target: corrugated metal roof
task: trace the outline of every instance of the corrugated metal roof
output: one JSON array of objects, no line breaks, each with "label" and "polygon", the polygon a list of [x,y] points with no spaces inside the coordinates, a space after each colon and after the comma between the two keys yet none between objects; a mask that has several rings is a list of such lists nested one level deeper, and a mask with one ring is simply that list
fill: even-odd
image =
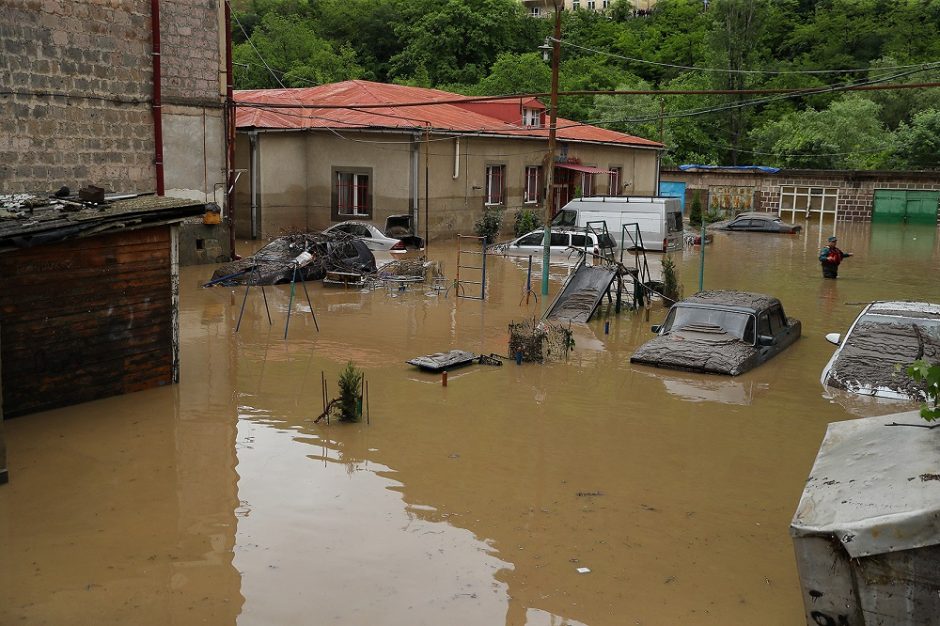
[{"label": "corrugated metal roof", "polygon": [[[489,101],[495,106],[505,106],[507,100],[520,100],[510,98],[488,101],[469,100],[463,107],[459,101],[466,97],[440,90],[355,80],[307,88],[235,91],[237,128],[294,130],[315,129],[429,129],[439,131],[533,138],[548,138],[548,129],[528,127],[512,124],[482,113]],[[662,149],[662,143],[569,120],[558,118],[556,136],[559,141],[618,144]],[[399,104],[386,108],[362,108],[358,105]]]}]

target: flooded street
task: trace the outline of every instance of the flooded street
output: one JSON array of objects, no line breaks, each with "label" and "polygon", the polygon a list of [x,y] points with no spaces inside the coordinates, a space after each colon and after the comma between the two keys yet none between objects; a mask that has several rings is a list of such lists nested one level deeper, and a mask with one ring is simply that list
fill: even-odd
[{"label": "flooded street", "polygon": [[[260,290],[252,287],[239,333],[234,332],[245,288],[201,288],[214,266],[181,269],[181,383],[177,385],[4,421],[11,482],[0,489],[0,624],[226,624],[451,625],[800,624],[804,613],[788,527],[828,422],[907,409],[907,404],[844,406],[824,394],[819,375],[834,348],[823,335],[846,330],[865,302],[880,298],[940,301],[940,246],[935,228],[839,224],[839,247],[855,254],[842,264],[838,281],[823,281],[816,255],[827,237],[815,227],[799,236],[719,232],[706,251],[704,288],[758,291],[780,297],[787,314],[803,321],[803,338],[770,362],[736,378],[674,372],[629,364],[630,354],[665,316],[663,308],[611,317],[607,336],[603,316],[574,329],[575,348],[566,362],[469,366],[450,373],[448,384],[403,362],[412,357],[451,349],[507,354],[508,324],[541,313],[546,301],[524,303],[525,259],[489,258],[487,301],[481,302],[417,289],[361,291],[310,285],[319,334],[300,289],[294,300],[287,341],[283,340],[290,286],[266,287],[274,325],[269,327]],[[369,387],[369,424],[313,423],[322,410],[321,372],[336,397],[336,380],[348,360],[364,370]],[[675,254],[685,295],[698,291],[699,248]],[[432,244],[431,254],[453,278],[457,247],[449,242]],[[551,295],[557,293],[568,269],[552,266]]]}]

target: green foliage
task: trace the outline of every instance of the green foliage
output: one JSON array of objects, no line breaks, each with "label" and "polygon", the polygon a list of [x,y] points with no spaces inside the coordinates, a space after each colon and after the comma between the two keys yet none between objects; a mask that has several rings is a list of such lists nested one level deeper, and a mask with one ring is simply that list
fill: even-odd
[{"label": "green foliage", "polygon": [[754,131],[751,136],[756,149],[769,153],[778,153],[790,155],[768,159],[768,164],[790,167],[833,169],[869,169],[883,165],[891,146],[885,142],[887,132],[878,117],[880,107],[873,101],[853,96],[847,96],[832,103],[827,109],[820,111],[809,109],[784,115],[778,120],[769,122]]},{"label": "green foliage", "polygon": [[502,222],[502,208],[498,207],[485,207],[483,214],[474,224],[474,229],[477,235],[486,239],[486,243],[491,243],[495,241],[500,231]]},{"label": "green foliage", "polygon": [[920,414],[926,421],[930,422],[940,418],[940,364],[931,365],[921,358],[906,368],[906,372],[915,381],[925,383],[927,398],[927,402],[921,406]]},{"label": "green foliage", "polygon": [[341,374],[338,381],[340,392],[340,420],[350,422],[358,422],[361,416],[361,402],[362,396],[360,390],[363,378],[363,372],[355,367],[352,362],[348,362]]},{"label": "green foliage", "polygon": [[676,265],[670,254],[665,254],[661,261],[663,269],[663,295],[674,303],[679,299],[679,286]]},{"label": "green foliage", "polygon": [[[940,80],[940,69],[926,64],[940,58],[940,0],[711,0],[707,12],[701,0],[658,0],[649,16],[635,17],[629,0],[617,0],[606,13],[583,10],[562,12],[561,90],[772,88],[811,89],[868,78],[892,82],[930,82]],[[232,7],[242,29],[233,25],[236,87],[244,89],[278,87],[278,82],[257,56],[259,52],[284,85],[298,87],[357,78],[442,89],[472,95],[543,93],[550,89],[550,66],[535,52],[552,30],[552,19],[532,19],[518,0],[238,0]],[[559,115],[655,140],[662,138],[669,148],[663,160],[664,165],[756,163],[783,167],[862,168],[936,168],[936,112],[940,88],[843,93],[831,90],[800,97],[738,95],[600,96],[561,96]],[[795,74],[786,71],[871,68],[866,72]],[[677,66],[744,70],[732,73],[689,71]],[[782,71],[778,75],[750,70]]]},{"label": "green foliage", "polygon": [[936,169],[940,164],[940,110],[932,108],[916,114],[910,125],[902,123],[897,132],[895,139],[895,154],[903,167],[914,169]]},{"label": "green foliage", "polygon": [[701,226],[703,218],[703,207],[700,195],[700,190],[694,191],[689,214],[690,225],[695,226]]},{"label": "green foliage", "polygon": [[541,218],[540,213],[535,210],[528,208],[520,208],[514,214],[514,231],[516,238],[536,229],[541,225]]},{"label": "green foliage", "polygon": [[[287,87],[306,87],[356,78],[361,75],[362,70],[356,62],[355,52],[345,44],[336,45],[318,36],[311,22],[289,19],[272,12],[265,15],[251,34],[250,41],[234,46],[233,59],[235,66],[235,86],[240,89],[251,88],[275,88],[280,86],[278,79]],[[258,56],[259,52],[266,63],[267,68]]]}]

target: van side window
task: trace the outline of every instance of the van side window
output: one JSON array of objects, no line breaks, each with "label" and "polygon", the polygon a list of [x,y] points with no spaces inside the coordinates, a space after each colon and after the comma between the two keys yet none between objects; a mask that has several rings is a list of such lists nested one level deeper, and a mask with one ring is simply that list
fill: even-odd
[{"label": "van side window", "polygon": [[681,232],[683,229],[682,218],[681,213],[668,213],[667,216],[668,232]]},{"label": "van side window", "polygon": [[571,244],[573,247],[582,248],[585,246],[585,235],[573,234],[571,236]]},{"label": "van side window", "polygon": [[541,245],[543,240],[544,232],[534,232],[527,235],[518,241],[516,245],[523,246],[532,246]]},{"label": "van side window", "polygon": [[555,226],[567,226],[572,227],[577,225],[577,212],[573,210],[565,210],[563,209],[556,215],[552,222]]},{"label": "van side window", "polygon": [[569,243],[569,235],[566,233],[556,233],[552,232],[551,235],[550,245],[554,247],[567,247]]}]

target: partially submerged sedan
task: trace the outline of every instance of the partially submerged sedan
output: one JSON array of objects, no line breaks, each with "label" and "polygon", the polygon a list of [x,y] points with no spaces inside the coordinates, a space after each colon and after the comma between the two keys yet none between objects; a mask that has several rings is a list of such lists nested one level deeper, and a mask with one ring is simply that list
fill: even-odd
[{"label": "partially submerged sedan", "polygon": [[764,212],[746,212],[738,215],[732,219],[720,222],[716,222],[709,226],[710,229],[746,232],[764,232],[794,234],[799,232],[803,229],[800,225],[784,222],[776,214]]},{"label": "partially submerged sedan", "polygon": [[823,370],[821,380],[824,387],[843,390],[853,394],[898,400],[920,401],[926,397],[924,384],[916,382],[903,370],[917,359],[924,359],[931,363],[940,362],[940,304],[921,302],[879,301],[866,305],[844,336],[832,332],[825,338],[839,346]]},{"label": "partially submerged sedan", "polygon": [[795,342],[801,336],[801,321],[785,316],[782,305],[777,298],[761,294],[736,291],[704,291],[681,301],[671,307],[663,324],[651,327],[658,336],[639,347],[630,358],[631,362],[693,372],[725,374],[735,376],[747,371],[768,360]]}]

